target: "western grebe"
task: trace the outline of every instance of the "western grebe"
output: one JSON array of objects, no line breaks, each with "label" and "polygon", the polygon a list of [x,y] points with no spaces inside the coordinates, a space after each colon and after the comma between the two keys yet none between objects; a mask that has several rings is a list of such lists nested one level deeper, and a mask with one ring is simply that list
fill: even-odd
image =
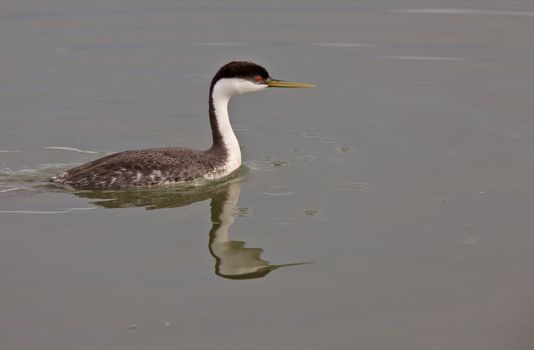
[{"label": "western grebe", "polygon": [[213,142],[211,149],[199,150],[174,147],[124,151],[107,156],[74,168],[50,179],[55,184],[66,185],[81,189],[116,189],[132,187],[147,187],[181,183],[199,179],[214,180],[229,175],[241,166],[241,153],[239,144],[230,123],[227,106],[231,97],[245,93],[259,91],[269,87],[290,88],[306,88],[315,86],[311,84],[277,80],[271,78],[265,68],[251,62],[235,61],[222,66],[211,81],[209,103],[209,113]]}]

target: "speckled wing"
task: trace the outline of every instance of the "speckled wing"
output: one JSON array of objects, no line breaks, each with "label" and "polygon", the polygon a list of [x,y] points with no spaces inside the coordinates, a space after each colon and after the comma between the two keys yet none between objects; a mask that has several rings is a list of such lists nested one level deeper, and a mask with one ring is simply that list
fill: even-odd
[{"label": "speckled wing", "polygon": [[52,182],[64,184],[83,189],[105,189],[135,187],[147,187],[165,184],[171,184],[189,181],[208,175],[216,171],[217,159],[209,152],[190,149],[176,148],[158,148],[153,149],[126,151],[107,156],[69,170],[62,175],[51,179]]}]

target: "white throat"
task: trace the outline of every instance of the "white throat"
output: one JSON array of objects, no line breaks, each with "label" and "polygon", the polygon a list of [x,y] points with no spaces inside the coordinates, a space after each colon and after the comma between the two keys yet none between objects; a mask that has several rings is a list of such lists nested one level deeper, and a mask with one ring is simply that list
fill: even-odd
[{"label": "white throat", "polygon": [[223,176],[230,174],[241,166],[241,153],[239,143],[231,126],[228,111],[228,104],[231,97],[248,92],[258,91],[263,90],[266,86],[261,84],[257,84],[245,79],[233,78],[222,78],[214,85],[212,93],[213,104],[217,125],[222,137],[222,141],[228,152],[228,157],[224,165]]}]

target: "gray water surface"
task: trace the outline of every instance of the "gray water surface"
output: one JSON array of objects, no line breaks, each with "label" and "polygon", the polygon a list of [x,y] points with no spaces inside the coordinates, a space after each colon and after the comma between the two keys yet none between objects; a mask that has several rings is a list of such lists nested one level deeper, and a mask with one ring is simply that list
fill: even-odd
[{"label": "gray water surface", "polygon": [[[534,4],[524,1],[389,0],[377,1],[201,1],[83,1],[25,0],[0,4],[0,349],[7,349],[451,349],[532,349],[534,345],[534,215],[534,143]],[[245,165],[233,179],[204,188],[111,192],[68,191],[47,186],[44,179],[65,169],[120,150],[176,145],[205,149],[210,143],[207,101],[210,78],[222,64],[234,59],[252,60],[265,66],[274,78],[316,83],[315,90],[271,90],[234,98],[229,111],[242,147]]]}]

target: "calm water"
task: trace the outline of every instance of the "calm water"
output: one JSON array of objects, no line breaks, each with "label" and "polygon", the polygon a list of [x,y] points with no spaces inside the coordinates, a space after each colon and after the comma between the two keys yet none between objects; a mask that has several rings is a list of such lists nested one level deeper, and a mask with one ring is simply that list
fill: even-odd
[{"label": "calm water", "polygon": [[[534,4],[528,1],[385,0],[377,1],[220,1],[183,3],[170,1],[24,1],[0,3],[0,349],[489,349],[532,349],[534,345],[534,163],[532,152],[534,145]],[[233,59],[253,60],[265,66],[275,78],[317,83],[315,90],[274,90],[237,97],[231,101],[231,117],[244,150],[245,168],[229,181],[202,188],[114,192],[72,192],[46,187],[42,180],[64,169],[118,150],[174,145],[204,148],[210,143],[206,98],[210,79],[219,66]]]}]

